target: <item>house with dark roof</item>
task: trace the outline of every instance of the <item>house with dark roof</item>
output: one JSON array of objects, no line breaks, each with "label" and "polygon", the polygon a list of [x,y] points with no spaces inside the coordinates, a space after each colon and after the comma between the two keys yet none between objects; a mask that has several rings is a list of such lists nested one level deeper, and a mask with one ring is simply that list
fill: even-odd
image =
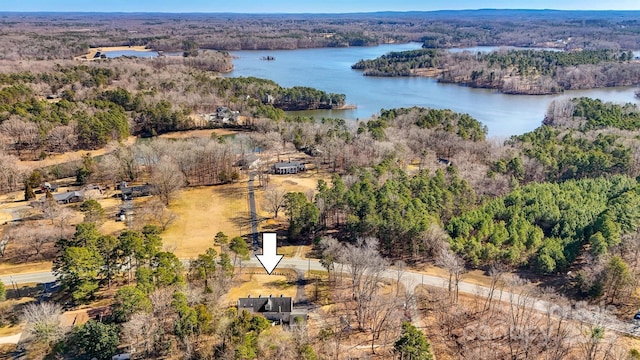
[{"label": "house with dark roof", "polygon": [[123,199],[131,199],[135,197],[148,196],[152,194],[153,187],[149,184],[141,185],[127,186],[125,183],[120,185],[119,189],[121,190],[121,195]]},{"label": "house with dark roof", "polygon": [[305,171],[306,168],[304,163],[297,161],[289,161],[287,162],[278,162],[274,165],[273,169],[275,174],[297,174],[298,172]]},{"label": "house with dark roof", "polygon": [[80,191],[68,191],[70,192],[63,193],[53,194],[53,197],[56,202],[60,204],[66,204],[80,202],[84,201],[84,193]]},{"label": "house with dark roof", "polygon": [[[280,297],[262,297],[261,295],[257,297],[258,298],[249,296],[245,298],[238,298],[238,311],[245,310],[253,314],[259,314],[272,321],[276,321],[280,323],[290,323],[293,317],[293,301],[291,297],[283,297],[281,294]],[[295,314],[295,316],[301,316],[305,314]],[[306,315],[305,315],[303,320],[306,319]]]}]

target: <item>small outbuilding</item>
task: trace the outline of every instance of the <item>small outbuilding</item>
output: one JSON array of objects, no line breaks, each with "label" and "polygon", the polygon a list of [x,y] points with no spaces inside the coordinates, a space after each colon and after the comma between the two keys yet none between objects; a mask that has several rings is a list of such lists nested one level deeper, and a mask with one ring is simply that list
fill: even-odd
[{"label": "small outbuilding", "polygon": [[55,192],[58,190],[59,186],[56,184],[52,184],[48,182],[44,182],[41,186],[41,191],[44,192],[48,191],[51,192]]},{"label": "small outbuilding", "polygon": [[452,164],[451,160],[444,158],[438,158],[438,163],[442,165],[449,166],[453,165]]}]

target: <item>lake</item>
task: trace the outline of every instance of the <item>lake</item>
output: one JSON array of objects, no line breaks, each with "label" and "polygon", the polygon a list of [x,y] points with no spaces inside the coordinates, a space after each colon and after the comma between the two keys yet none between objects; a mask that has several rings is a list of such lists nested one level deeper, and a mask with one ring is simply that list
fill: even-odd
[{"label": "lake", "polygon": [[116,51],[107,51],[101,52],[108,58],[116,58],[121,56],[140,57],[147,58],[154,57],[158,57],[158,52],[152,51],[147,51],[127,50],[120,50]]},{"label": "lake", "polygon": [[[234,70],[224,76],[253,76],[272,80],[285,87],[298,86],[308,86],[329,92],[346,94],[348,104],[357,104],[357,110],[326,110],[294,112],[299,114],[320,117],[337,117],[353,120],[363,120],[379,113],[380,109],[417,106],[448,109],[469,114],[488,126],[490,136],[506,137],[531,131],[540,125],[550,101],[556,99],[586,96],[619,103],[636,102],[633,87],[569,91],[559,95],[545,95],[539,96],[502,94],[490,89],[478,89],[452,84],[442,84],[431,78],[419,77],[364,77],[361,71],[351,69],[351,65],[362,59],[372,59],[391,51],[399,51],[420,49],[421,43],[389,44],[372,47],[329,48],[262,51],[234,51]],[[260,60],[264,56],[274,56],[274,61]],[[472,48],[474,51],[487,49]]]}]

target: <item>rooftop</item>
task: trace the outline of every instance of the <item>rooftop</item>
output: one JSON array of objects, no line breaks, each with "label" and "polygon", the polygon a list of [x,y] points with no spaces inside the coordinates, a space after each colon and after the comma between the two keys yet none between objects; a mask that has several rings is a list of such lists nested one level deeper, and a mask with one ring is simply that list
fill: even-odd
[{"label": "rooftop", "polygon": [[260,297],[254,298],[250,297],[238,299],[238,309],[251,309],[254,313],[275,312],[291,312],[293,307],[293,302],[291,297],[283,297],[282,295],[279,297]]}]

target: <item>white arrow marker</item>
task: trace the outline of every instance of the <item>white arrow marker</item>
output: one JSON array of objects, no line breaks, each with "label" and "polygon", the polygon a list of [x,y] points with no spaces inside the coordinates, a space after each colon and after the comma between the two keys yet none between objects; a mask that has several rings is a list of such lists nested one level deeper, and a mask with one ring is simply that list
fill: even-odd
[{"label": "white arrow marker", "polygon": [[277,266],[283,257],[283,255],[276,254],[277,250],[277,240],[276,233],[263,233],[263,251],[262,255],[256,255],[257,258],[263,266],[269,275],[270,275]]}]

